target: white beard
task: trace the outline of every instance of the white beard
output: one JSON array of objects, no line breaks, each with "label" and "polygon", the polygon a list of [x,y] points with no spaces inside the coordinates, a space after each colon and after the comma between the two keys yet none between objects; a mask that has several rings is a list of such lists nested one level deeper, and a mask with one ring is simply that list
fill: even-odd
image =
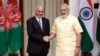
[{"label": "white beard", "polygon": [[64,18],[67,16],[65,15],[60,16],[63,18]]},{"label": "white beard", "polygon": [[68,16],[70,14],[68,13],[64,14],[66,15],[61,15],[62,18],[64,18]]}]

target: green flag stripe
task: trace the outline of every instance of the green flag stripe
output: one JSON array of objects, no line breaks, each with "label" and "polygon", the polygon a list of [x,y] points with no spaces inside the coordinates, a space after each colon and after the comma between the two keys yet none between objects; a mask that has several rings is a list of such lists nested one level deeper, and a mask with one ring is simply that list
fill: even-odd
[{"label": "green flag stripe", "polygon": [[6,42],[5,31],[0,31],[0,55],[4,55],[8,50],[7,43]]},{"label": "green flag stripe", "polygon": [[93,44],[91,39],[85,26],[81,19],[80,18],[78,19],[81,26],[83,30],[81,43],[81,48],[82,52],[90,52],[93,48]]},{"label": "green flag stripe", "polygon": [[98,17],[97,21],[98,19],[97,26],[97,35],[96,33],[97,38],[96,39],[100,45],[100,19]]},{"label": "green flag stripe", "polygon": [[21,40],[22,42],[22,32],[21,25],[18,24],[18,27],[14,28],[11,29],[10,34],[11,34],[10,37],[9,42],[9,46],[13,53],[14,52],[15,53],[17,51],[21,48],[22,44]]}]

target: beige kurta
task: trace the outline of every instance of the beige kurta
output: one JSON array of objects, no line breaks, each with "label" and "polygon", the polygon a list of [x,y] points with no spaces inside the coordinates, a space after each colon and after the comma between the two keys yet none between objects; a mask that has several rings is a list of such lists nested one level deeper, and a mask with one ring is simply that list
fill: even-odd
[{"label": "beige kurta", "polygon": [[78,19],[73,16],[69,15],[65,18],[60,17],[62,16],[56,18],[54,22],[53,26],[51,30],[51,32],[55,33],[57,38],[56,49],[56,55],[54,56],[74,56],[74,52],[76,44],[76,37],[77,39],[76,34],[82,32],[83,31],[78,21]]}]

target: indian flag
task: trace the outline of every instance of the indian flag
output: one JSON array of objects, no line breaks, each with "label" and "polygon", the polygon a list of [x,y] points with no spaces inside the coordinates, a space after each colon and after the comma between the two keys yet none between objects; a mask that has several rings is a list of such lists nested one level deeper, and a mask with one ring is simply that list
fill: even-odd
[{"label": "indian flag", "polygon": [[83,30],[82,37],[81,47],[81,51],[87,53],[85,52],[90,52],[93,48],[93,16],[94,16],[93,12],[93,8],[92,1],[90,0],[80,0],[79,13],[79,21]]},{"label": "indian flag", "polygon": [[100,44],[100,2],[99,4],[98,14],[97,21],[97,38],[96,38],[99,44]]}]

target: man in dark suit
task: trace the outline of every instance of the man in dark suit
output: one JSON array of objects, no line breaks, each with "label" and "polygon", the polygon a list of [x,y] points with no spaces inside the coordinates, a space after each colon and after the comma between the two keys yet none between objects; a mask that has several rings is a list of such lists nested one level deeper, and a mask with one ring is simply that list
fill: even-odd
[{"label": "man in dark suit", "polygon": [[50,30],[49,20],[44,17],[43,16],[44,12],[44,8],[41,6],[37,6],[35,10],[35,16],[30,18],[30,19],[27,20],[27,28],[29,39],[28,40],[28,44],[27,51],[29,54],[29,56],[47,56],[49,49],[49,42],[48,38]]}]

